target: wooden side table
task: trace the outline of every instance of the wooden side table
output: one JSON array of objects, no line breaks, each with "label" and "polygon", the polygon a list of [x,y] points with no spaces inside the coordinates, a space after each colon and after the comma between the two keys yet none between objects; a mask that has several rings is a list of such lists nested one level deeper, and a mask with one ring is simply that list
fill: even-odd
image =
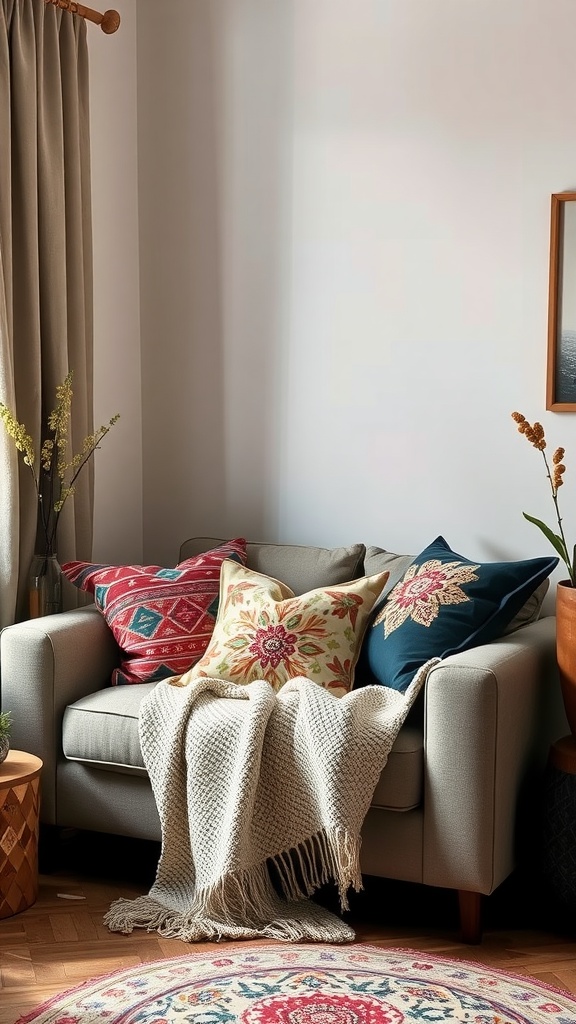
[{"label": "wooden side table", "polygon": [[38,894],[38,846],[40,777],[42,762],[38,757],[18,750],[10,750],[5,760],[0,765],[0,918],[6,918],[24,910],[34,903]]},{"label": "wooden side table", "polygon": [[542,831],[543,873],[552,896],[564,910],[576,911],[576,738],[571,735],[558,740],[551,746],[543,781],[543,812]]}]

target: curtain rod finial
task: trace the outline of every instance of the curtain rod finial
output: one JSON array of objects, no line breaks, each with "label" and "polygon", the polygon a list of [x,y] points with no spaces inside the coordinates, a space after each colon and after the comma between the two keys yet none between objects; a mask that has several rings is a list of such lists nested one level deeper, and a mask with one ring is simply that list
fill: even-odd
[{"label": "curtain rod finial", "polygon": [[101,26],[102,31],[109,35],[116,32],[119,27],[121,19],[119,13],[114,10],[107,10],[102,17]]}]

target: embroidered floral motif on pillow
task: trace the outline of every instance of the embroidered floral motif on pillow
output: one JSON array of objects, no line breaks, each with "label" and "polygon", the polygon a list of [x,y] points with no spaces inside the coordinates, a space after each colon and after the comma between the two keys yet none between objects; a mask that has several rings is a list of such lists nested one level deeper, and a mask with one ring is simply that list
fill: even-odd
[{"label": "embroidered floral motif on pillow", "polygon": [[365,637],[360,657],[358,681],[363,684],[378,683],[404,691],[418,669],[433,657],[442,658],[498,638],[559,562],[554,556],[507,562],[477,563],[454,552],[442,537],[438,537],[412,563],[381,604],[375,609]]},{"label": "embroidered floral motif on pillow", "polygon": [[319,588],[297,597],[285,584],[226,560],[222,567],[219,610],[213,635],[205,655],[183,679],[182,684],[200,676],[220,678],[242,684],[265,678],[276,691],[291,678],[306,676],[340,697],[351,689],[360,645],[370,613],[388,578],[387,572],[331,587]]},{"label": "embroidered floral motif on pillow", "polygon": [[479,569],[480,565],[464,564],[460,561],[442,562],[438,559],[431,559],[420,565],[414,563],[407,570],[402,581],[393,589],[383,607],[374,620],[374,626],[383,623],[386,638],[409,618],[415,623],[429,628],[438,616],[441,606],[454,605],[471,600],[460,585],[479,580],[474,570]]},{"label": "embroidered floral motif on pillow", "polygon": [[75,586],[94,595],[95,604],[104,616],[121,650],[120,667],[114,670],[111,681],[113,685],[149,682],[184,673],[204,654],[212,635],[218,608],[221,565],[225,559],[232,559],[244,565],[246,560],[246,541],[238,538],[184,561],[173,568],[140,565],[128,566],[101,565],[83,562],[69,562],[62,566],[62,571]]}]

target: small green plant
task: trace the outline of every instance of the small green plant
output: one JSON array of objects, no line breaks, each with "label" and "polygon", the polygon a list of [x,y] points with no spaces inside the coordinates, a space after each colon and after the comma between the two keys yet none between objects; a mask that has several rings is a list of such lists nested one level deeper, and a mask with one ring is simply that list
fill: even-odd
[{"label": "small green plant", "polygon": [[9,736],[12,723],[11,712],[7,711],[8,712],[0,712],[0,739]]}]

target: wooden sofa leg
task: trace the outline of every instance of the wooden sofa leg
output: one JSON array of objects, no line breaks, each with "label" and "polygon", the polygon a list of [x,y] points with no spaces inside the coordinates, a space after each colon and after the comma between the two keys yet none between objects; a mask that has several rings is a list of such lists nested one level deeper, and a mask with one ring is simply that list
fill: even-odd
[{"label": "wooden sofa leg", "polygon": [[482,894],[475,892],[458,889],[461,941],[468,944],[480,944],[482,937]]}]

